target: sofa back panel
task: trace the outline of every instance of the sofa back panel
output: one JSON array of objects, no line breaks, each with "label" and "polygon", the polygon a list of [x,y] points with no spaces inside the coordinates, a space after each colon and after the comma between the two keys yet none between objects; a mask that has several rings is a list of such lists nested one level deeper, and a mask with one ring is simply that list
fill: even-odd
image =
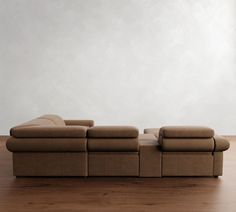
[{"label": "sofa back panel", "polygon": [[163,152],[162,157],[162,176],[213,176],[213,156],[211,152]]},{"label": "sofa back panel", "polygon": [[52,114],[46,114],[48,115],[44,115],[38,118],[40,119],[44,119],[52,121],[55,125],[60,126],[65,126],[65,122],[64,121],[60,116]]}]

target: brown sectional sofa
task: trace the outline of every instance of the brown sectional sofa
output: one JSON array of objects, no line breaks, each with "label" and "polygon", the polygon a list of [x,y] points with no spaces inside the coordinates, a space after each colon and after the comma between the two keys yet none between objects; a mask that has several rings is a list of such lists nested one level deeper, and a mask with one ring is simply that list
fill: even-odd
[{"label": "brown sectional sofa", "polygon": [[223,152],[229,148],[229,143],[225,138],[215,135],[212,129],[204,127],[166,127],[145,129],[143,134],[139,134],[137,127],[127,126],[94,126],[93,120],[64,120],[60,117],[56,115],[45,115],[15,127],[10,130],[10,137],[6,144],[9,151],[13,152],[13,174],[16,176],[125,176],[148,177],[179,176],[218,176],[222,175],[223,160]]}]

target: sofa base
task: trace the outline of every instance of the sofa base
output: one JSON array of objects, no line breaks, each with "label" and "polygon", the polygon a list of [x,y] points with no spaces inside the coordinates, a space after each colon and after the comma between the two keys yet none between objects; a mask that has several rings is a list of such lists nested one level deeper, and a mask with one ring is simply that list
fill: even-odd
[{"label": "sofa base", "polygon": [[211,152],[163,152],[162,157],[162,176],[214,176],[213,172],[214,168],[214,158]]},{"label": "sofa base", "polygon": [[138,152],[109,152],[111,153],[103,152],[95,152],[93,153],[89,153],[88,157],[89,169],[89,176],[139,176],[139,156]]},{"label": "sofa base", "polygon": [[29,153],[20,152],[22,153],[14,152],[13,155],[13,174],[16,176],[88,176],[87,163],[87,152],[69,152],[65,153],[61,152],[56,153],[52,152],[48,153],[39,153],[35,152]]}]

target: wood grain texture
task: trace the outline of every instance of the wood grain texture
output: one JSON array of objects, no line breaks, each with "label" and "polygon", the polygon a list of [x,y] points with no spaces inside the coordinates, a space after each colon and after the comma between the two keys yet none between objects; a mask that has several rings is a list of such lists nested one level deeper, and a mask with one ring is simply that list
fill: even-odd
[{"label": "wood grain texture", "polygon": [[21,212],[36,211],[103,211],[135,211],[139,212],[143,211],[178,212],[199,212],[197,211],[206,212],[231,212],[236,211],[236,203],[235,199],[236,193],[236,137],[231,137],[231,147],[224,156],[224,172],[223,177],[215,178],[185,178],[181,177],[163,178],[127,178],[116,177],[106,178],[102,177],[78,178],[16,178],[12,176],[12,168],[11,153],[6,150],[5,145],[6,136],[0,139],[0,212],[15,211]]}]

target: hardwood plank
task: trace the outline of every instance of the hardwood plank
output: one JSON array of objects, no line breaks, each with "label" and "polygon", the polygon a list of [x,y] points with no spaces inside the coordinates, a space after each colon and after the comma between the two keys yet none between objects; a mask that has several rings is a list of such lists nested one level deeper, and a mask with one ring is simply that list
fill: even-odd
[{"label": "hardwood plank", "polygon": [[36,211],[114,211],[155,211],[168,212],[173,211],[182,212],[186,211],[219,212],[236,211],[236,203],[235,199],[236,193],[236,137],[230,137],[231,147],[224,156],[224,173],[223,177],[215,178],[176,178],[120,178],[116,177],[112,178],[49,178],[16,178],[12,176],[12,167],[11,154],[5,149],[5,141],[7,137],[0,137],[0,211],[17,211],[21,212]]}]

